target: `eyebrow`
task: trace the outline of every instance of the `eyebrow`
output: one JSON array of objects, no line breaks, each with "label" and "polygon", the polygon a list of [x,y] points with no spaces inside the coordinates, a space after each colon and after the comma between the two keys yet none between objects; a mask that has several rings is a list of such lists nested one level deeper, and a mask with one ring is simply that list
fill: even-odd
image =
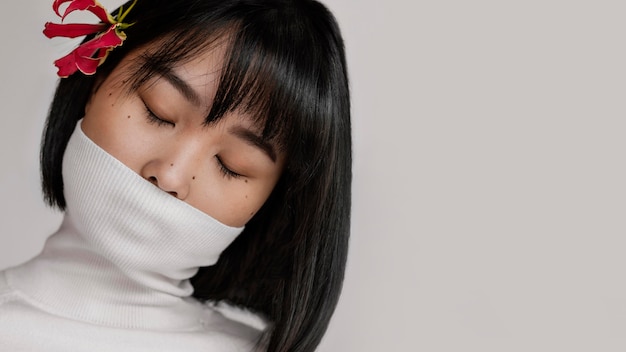
[{"label": "eyebrow", "polygon": [[191,103],[197,106],[201,105],[201,98],[193,88],[186,82],[177,75],[168,67],[159,66],[156,71],[160,76],[164,78],[176,89]]},{"label": "eyebrow", "polygon": [[276,152],[273,145],[263,138],[252,131],[242,126],[235,126],[231,128],[230,127],[229,132],[247,143],[260,149],[275,163],[277,157]]},{"label": "eyebrow", "polygon": [[[173,72],[169,67],[159,65],[152,68],[164,78],[190,102],[195,105],[201,105],[201,99],[194,89],[186,82]],[[229,132],[250,145],[258,148],[261,150],[275,163],[277,158],[276,152],[273,145],[263,138],[249,129],[245,128],[242,126],[235,126],[228,130]]]}]

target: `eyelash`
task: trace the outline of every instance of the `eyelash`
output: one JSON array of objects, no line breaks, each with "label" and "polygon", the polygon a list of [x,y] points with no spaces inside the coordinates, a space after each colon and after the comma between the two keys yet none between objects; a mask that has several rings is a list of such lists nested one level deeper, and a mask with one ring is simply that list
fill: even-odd
[{"label": "eyelash", "polygon": [[219,156],[216,155],[215,157],[218,163],[221,173],[222,171],[223,176],[229,179],[232,178],[239,178],[243,176],[243,175],[237,173],[227,168]]},{"label": "eyelash", "polygon": [[[174,123],[160,118],[144,103],[146,111],[146,116],[149,123],[154,124],[158,126],[169,126],[174,127],[175,125]],[[229,179],[234,178],[240,178],[244,176],[229,169],[223,162],[220,157],[216,155],[215,157],[221,172],[225,178]]]},{"label": "eyelash", "polygon": [[151,110],[145,102],[144,101],[144,105],[146,110],[146,116],[149,123],[154,124],[158,126],[169,126],[174,127],[175,125],[174,123],[160,118]]}]

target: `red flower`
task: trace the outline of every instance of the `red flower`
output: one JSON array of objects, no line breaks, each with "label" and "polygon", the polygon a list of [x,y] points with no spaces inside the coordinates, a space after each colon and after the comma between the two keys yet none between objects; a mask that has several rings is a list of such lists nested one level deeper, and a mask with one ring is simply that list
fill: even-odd
[{"label": "red flower", "polygon": [[[98,66],[103,63],[110,51],[114,48],[121,45],[126,38],[124,30],[132,24],[121,23],[125,17],[135,4],[136,0],[126,11],[120,9],[118,18],[111,16],[97,0],[55,0],[53,4],[54,11],[63,21],[67,15],[76,10],[86,10],[97,16],[102,22],[98,24],[64,24],[46,23],[43,33],[49,38],[58,37],[66,37],[71,38],[98,33],[94,38],[82,44],[67,55],[55,61],[59,77],[67,77],[79,70],[85,74],[90,75],[94,74]],[[59,7],[65,2],[70,2],[62,16],[59,11]]]}]

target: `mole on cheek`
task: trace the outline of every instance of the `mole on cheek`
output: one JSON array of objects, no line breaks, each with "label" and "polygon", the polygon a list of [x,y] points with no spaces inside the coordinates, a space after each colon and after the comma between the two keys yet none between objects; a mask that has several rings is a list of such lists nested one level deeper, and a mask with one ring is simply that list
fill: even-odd
[{"label": "mole on cheek", "polygon": [[171,162],[170,166],[174,166],[173,162],[172,164]]},{"label": "mole on cheek", "polygon": [[130,119],[131,117],[131,115],[128,115],[127,118]]},{"label": "mole on cheek", "polygon": [[195,180],[196,177],[194,176],[193,175],[192,180]]}]

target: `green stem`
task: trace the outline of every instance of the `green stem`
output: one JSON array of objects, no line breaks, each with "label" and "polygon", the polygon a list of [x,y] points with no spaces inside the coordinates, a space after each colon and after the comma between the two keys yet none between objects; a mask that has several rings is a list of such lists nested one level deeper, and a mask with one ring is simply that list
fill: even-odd
[{"label": "green stem", "polygon": [[[119,17],[117,21],[119,23],[123,22],[123,21],[125,18],[135,5],[137,1],[138,0],[134,0],[132,4],[129,7],[129,8],[124,11],[123,12],[123,8],[120,8],[121,15]],[[130,26],[129,24],[128,26]]]}]

